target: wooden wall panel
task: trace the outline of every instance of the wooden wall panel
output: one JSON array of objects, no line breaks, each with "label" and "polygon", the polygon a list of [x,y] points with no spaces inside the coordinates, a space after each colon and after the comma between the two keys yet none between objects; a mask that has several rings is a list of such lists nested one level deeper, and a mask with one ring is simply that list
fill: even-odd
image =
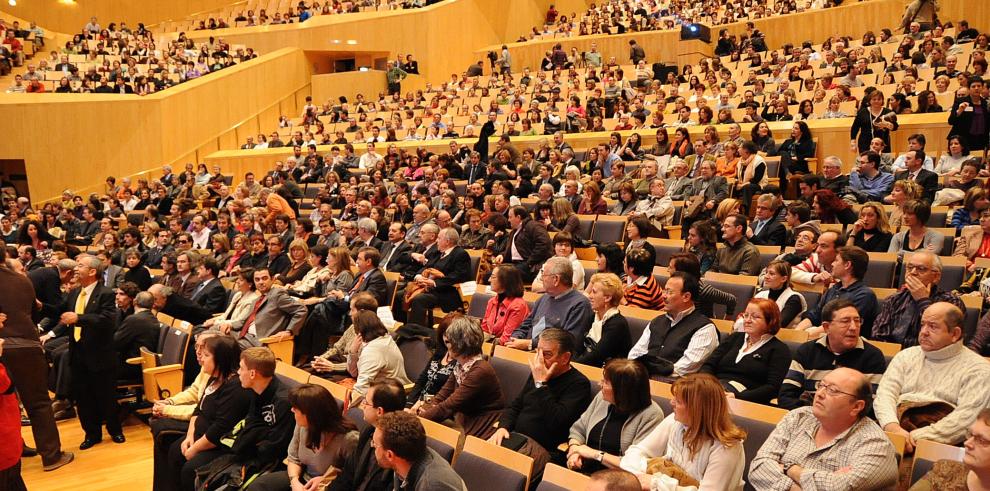
[{"label": "wooden wall panel", "polygon": [[20,0],[16,6],[10,6],[5,0],[0,6],[0,11],[36,22],[41,26],[66,33],[78,33],[92,16],[97,16],[102,27],[111,22],[119,23],[123,21],[133,28],[140,22],[150,25],[166,20],[180,20],[194,13],[220,8],[233,4],[235,0],[175,0],[142,2],[130,0],[76,0],[71,3],[64,3],[59,0]]},{"label": "wooden wall panel", "polygon": [[376,100],[378,93],[386,90],[386,77],[383,71],[372,70],[364,72],[358,71],[316,75],[312,76],[312,90],[313,98],[317,104],[321,104],[331,99],[335,102],[339,96],[345,96],[349,101],[353,101],[358,93],[364,94],[367,100]]}]

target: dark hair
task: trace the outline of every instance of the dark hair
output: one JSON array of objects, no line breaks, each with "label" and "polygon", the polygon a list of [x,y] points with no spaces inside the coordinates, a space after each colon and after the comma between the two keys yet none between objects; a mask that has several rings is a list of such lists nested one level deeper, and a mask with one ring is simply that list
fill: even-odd
[{"label": "dark hair", "polygon": [[499,283],[504,290],[500,297],[507,298],[522,298],[524,291],[524,282],[520,270],[511,264],[497,266],[494,271]]},{"label": "dark hair", "polygon": [[811,211],[809,206],[804,201],[796,200],[787,205],[787,212],[788,212],[797,216],[800,223],[805,223],[811,219]]},{"label": "dark hair", "polygon": [[383,415],[378,419],[376,424],[377,430],[381,432],[383,449],[390,451],[400,458],[409,462],[416,462],[422,459],[427,449],[425,428],[416,415],[402,411],[395,411]]},{"label": "dark hair", "polygon": [[519,205],[510,208],[510,211],[518,218],[522,220],[530,219],[529,211],[523,206]]},{"label": "dark hair", "polygon": [[135,283],[130,281],[125,281],[118,285],[117,289],[133,300],[141,290],[139,286]]},{"label": "dark hair", "polygon": [[603,371],[603,378],[611,384],[612,388],[615,408],[622,414],[631,415],[635,414],[650,406],[652,402],[650,391],[650,377],[645,365],[638,361],[622,358],[614,358],[605,364]]},{"label": "dark hair", "polygon": [[860,154],[861,157],[865,157],[871,164],[873,164],[876,169],[880,169],[881,158],[880,154],[871,150],[869,150],[861,153]]},{"label": "dark hair", "polygon": [[566,243],[572,247],[572,248],[576,247],[574,239],[571,233],[566,231],[561,231],[554,236],[552,240],[552,244],[554,247],[559,243]]},{"label": "dark hair", "polygon": [[624,272],[623,269],[623,261],[625,256],[621,248],[616,243],[608,243],[610,244],[598,245],[596,247],[597,254],[605,257],[606,262],[605,271],[598,271],[603,272],[613,273],[621,277]]},{"label": "dark hair", "polygon": [[626,266],[638,277],[652,274],[653,268],[655,265],[655,261],[645,249],[637,247],[627,251],[625,258]]},{"label": "dark hair", "polygon": [[558,353],[569,353],[573,355],[577,347],[576,341],[571,333],[559,328],[553,327],[545,330],[539,335],[540,339],[546,340],[558,344]]},{"label": "dark hair", "polygon": [[822,177],[816,174],[806,174],[801,178],[801,182],[810,187],[815,186],[813,187],[821,188],[823,185]]},{"label": "dark hair", "polygon": [[669,278],[680,278],[683,284],[682,293],[691,293],[691,300],[694,302],[698,301],[700,294],[700,283],[698,277],[690,274],[678,271],[671,274]]},{"label": "dark hair", "polygon": [[221,268],[218,262],[215,258],[207,256],[202,258],[200,265],[204,267],[210,271],[213,276],[217,276],[220,272]]},{"label": "dark hair", "polygon": [[736,214],[731,214],[725,219],[733,218],[733,226],[741,226],[744,232],[744,234],[748,224],[748,220],[746,216],[740,213],[734,213]]},{"label": "dark hair", "polygon": [[387,330],[375,312],[363,311],[359,311],[352,319],[353,325],[355,330],[361,337],[364,342],[368,342],[388,334]]},{"label": "dark hair", "polygon": [[241,355],[241,348],[237,341],[232,337],[228,336],[211,336],[204,341],[204,348],[212,354],[217,379],[224,381],[235,375],[239,367],[239,363]]},{"label": "dark hair", "polygon": [[386,378],[377,381],[372,384],[369,391],[373,390],[369,401],[374,408],[379,408],[387,413],[397,411],[401,411],[405,406],[406,398],[405,389],[402,383],[394,378]]},{"label": "dark hair", "polygon": [[256,286],[254,280],[254,269],[249,267],[240,269],[239,276],[245,280],[250,286],[250,290],[255,290]]},{"label": "dark hair", "polygon": [[325,436],[330,435],[342,435],[357,428],[354,424],[342,416],[342,408],[338,406],[335,400],[328,390],[320,386],[312,384],[303,384],[291,390],[288,396],[288,400],[291,406],[304,414],[308,422],[306,444],[307,448],[316,451],[321,447]]},{"label": "dark hair", "polygon": [[821,318],[823,322],[830,322],[834,320],[834,316],[837,311],[850,307],[856,308],[856,305],[847,297],[839,297],[828,302],[822,309]]},{"label": "dark hair", "polygon": [[377,248],[373,247],[366,246],[359,249],[357,253],[364,253],[366,260],[369,260],[371,263],[373,268],[377,268],[379,264],[381,256],[380,252]]},{"label": "dark hair", "polygon": [[673,272],[680,272],[689,274],[696,277],[700,277],[700,261],[697,255],[687,252],[679,252],[671,255],[670,261],[669,265],[673,265]]},{"label": "dark hair", "polygon": [[820,189],[814,192],[814,199],[818,202],[821,212],[819,217],[823,223],[830,223],[838,218],[838,213],[845,210],[850,207],[844,200],[840,198],[830,189]]},{"label": "dark hair", "polygon": [[864,250],[855,246],[845,246],[837,249],[837,253],[843,260],[852,264],[852,274],[858,279],[864,278],[869,265],[869,254]]},{"label": "dark hair", "polygon": [[931,207],[925,200],[913,199],[904,203],[902,207],[903,213],[914,215],[919,222],[923,224],[927,223],[931,215]]},{"label": "dark hair", "polygon": [[859,383],[855,391],[855,398],[858,400],[863,401],[864,407],[857,416],[859,420],[871,413],[874,399],[871,384],[868,378],[861,375],[859,378]]}]

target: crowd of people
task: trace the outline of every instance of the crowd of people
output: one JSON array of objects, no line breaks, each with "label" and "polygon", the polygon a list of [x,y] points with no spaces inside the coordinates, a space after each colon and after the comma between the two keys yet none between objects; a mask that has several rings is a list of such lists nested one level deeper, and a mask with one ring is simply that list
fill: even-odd
[{"label": "crowd of people", "polygon": [[220,38],[210,38],[209,42],[198,44],[181,32],[174,40],[156,41],[154,34],[141,23],[132,29],[124,22],[103,25],[94,17],[60,49],[50,51],[46,57],[38,57],[25,61],[28,70],[16,75],[12,84],[6,89],[6,93],[111,93],[148,95],[258,57],[253,49],[240,46],[232,47]]},{"label": "crowd of people", "polygon": [[283,12],[268,12],[275,9],[264,8],[260,3],[254,8],[239,11],[231,17],[225,17],[213,14],[201,14],[197,16],[200,20],[191,20],[190,30],[211,30],[238,27],[246,27],[300,23],[316,16],[363,12],[386,11],[422,7],[435,3],[440,0],[332,0],[321,4],[319,1],[312,2],[300,1]]},{"label": "crowd of people", "polygon": [[[81,452],[104,442],[125,443],[116,401],[117,382],[141,376],[125,362],[142,349],[158,349],[158,312],[189,323],[196,341],[185,364],[185,389],[153,404],[154,489],[167,491],[231,485],[249,478],[257,489],[466,489],[462,478],[428,443],[421,419],[435,421],[533,458],[534,487],[549,462],[592,475],[592,489],[743,489],[888,489],[899,480],[897,454],[887,434],[902,436],[909,454],[924,440],[967,447],[963,464],[939,471],[975,489],[989,475],[990,401],[990,313],[968,330],[966,295],[982,301],[990,280],[990,202],[986,178],[990,123],[986,85],[980,73],[959,72],[960,90],[949,109],[948,151],[937,159],[927,153],[925,134],[902,135],[881,90],[867,92],[851,126],[850,144],[858,153],[852,172],[836,156],[822,158],[820,174],[807,163],[816,155],[807,123],[798,119],[781,145],[764,123],[745,136],[734,121],[692,142],[686,127],[693,110],[682,100],[683,123],[672,132],[659,125],[654,146],[614,132],[580,153],[570,145],[561,126],[543,146],[519,150],[508,133],[488,148],[499,112],[490,107],[474,148],[452,142],[448,153],[390,147],[380,156],[375,132],[360,157],[346,140],[321,153],[309,133],[293,135],[294,155],[259,177],[249,171],[237,183],[218,166],[190,165],[146,179],[107,178],[104,192],[82,197],[67,189],[60,200],[39,207],[4,188],[0,259],[0,388],[13,384],[35,437],[36,450],[12,434],[0,444],[0,484],[23,490],[16,454],[40,454],[46,471],[58,469],[74,459],[61,445],[55,420],[78,417],[84,433]],[[731,398],[789,411],[754,455],[744,449],[747,432],[730,412]],[[347,388],[343,406],[319,385],[292,386],[275,374],[276,358],[265,342],[293,340],[292,365]],[[483,351],[486,341],[531,354],[524,381],[504,378]],[[897,253],[896,291],[883,299],[866,284],[873,253]],[[596,241],[577,215],[626,216],[620,241]],[[706,277],[706,272],[758,277],[758,293],[743,301]],[[471,281],[493,294],[479,319],[465,315],[458,287]],[[428,342],[432,353],[421,373],[408,373],[401,345],[411,339]],[[664,264],[650,238],[665,236],[680,226],[684,245]],[[941,256],[965,257],[963,282],[945,284]],[[618,95],[600,111],[627,111],[641,129],[649,116],[639,99],[623,110]],[[945,220],[958,232],[949,238],[929,225],[935,205],[955,205]],[[670,383],[669,415],[652,396],[651,380]],[[806,331],[809,341],[791,347],[777,336],[781,330]],[[597,266],[587,272],[576,251],[594,247]],[[787,104],[778,98],[765,120],[787,120]],[[4,422],[17,410],[9,389],[0,399]],[[603,369],[597,387],[575,363]],[[776,246],[780,256],[764,262],[757,246]],[[820,288],[821,296],[811,303],[796,285]],[[901,346],[889,360],[877,346],[880,341]],[[309,101],[303,115],[315,126],[320,110]],[[908,152],[889,153],[892,138],[907,141]],[[653,313],[652,319],[635,319],[623,305]],[[400,327],[386,326],[378,309],[388,309]],[[729,333],[715,326],[722,315],[734,323]],[[769,156],[780,156],[777,176],[770,175]],[[744,103],[751,119],[759,106]]]}]

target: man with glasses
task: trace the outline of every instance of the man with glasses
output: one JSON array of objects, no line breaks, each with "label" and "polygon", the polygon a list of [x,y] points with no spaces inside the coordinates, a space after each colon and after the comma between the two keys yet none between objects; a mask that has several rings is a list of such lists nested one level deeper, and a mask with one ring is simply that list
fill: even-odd
[{"label": "man with glasses", "polygon": [[858,156],[856,168],[849,174],[849,186],[845,191],[848,195],[852,195],[860,204],[869,201],[881,201],[887,193],[887,189],[893,186],[893,175],[880,169],[881,163],[881,155],[873,151],[865,151]]},{"label": "man with glasses", "polygon": [[588,298],[573,287],[573,268],[569,258],[556,256],[546,260],[541,272],[541,279],[545,289],[545,294],[537,300],[529,314],[512,334],[506,345],[515,349],[528,350],[536,349],[542,332],[550,328],[561,328],[570,333],[577,341],[576,354],[582,354],[584,339],[593,322],[593,313]]},{"label": "man with glasses", "polygon": [[812,489],[844,489],[871,490],[892,488],[897,482],[898,471],[894,448],[890,440],[873,420],[867,417],[872,403],[872,393],[868,379],[855,369],[843,367],[834,370],[817,383],[813,404],[809,407],[801,407],[790,412],[781,420],[760,449],[750,466],[749,481],[754,488],[763,490]]},{"label": "man with glasses", "polygon": [[193,240],[192,236],[188,233],[181,232],[183,233],[179,233],[176,239],[176,245],[175,249],[180,252],[184,252],[192,250],[193,246]]},{"label": "man with glasses", "polygon": [[904,280],[898,292],[884,300],[874,323],[872,332],[868,331],[869,338],[874,340],[901,344],[904,348],[918,345],[922,312],[932,304],[938,302],[948,302],[965,312],[965,306],[955,292],[942,290],[939,285],[942,272],[941,260],[934,253],[927,251],[919,251],[907,256],[904,262]]},{"label": "man with glasses", "polygon": [[990,387],[986,384],[990,375],[990,362],[964,346],[962,340],[963,310],[947,301],[930,304],[922,314],[918,345],[900,351],[892,360],[879,386],[876,399],[876,419],[886,431],[907,437],[906,452],[912,452],[918,440],[925,439],[956,446],[964,441],[967,427],[972,424],[980,410],[990,406]]},{"label": "man with glasses", "polygon": [[287,254],[283,252],[283,241],[277,236],[271,236],[266,239],[267,247],[267,262],[262,266],[270,271],[273,276],[282,275],[286,274],[291,266],[291,262]]},{"label": "man with glasses", "polygon": [[883,353],[876,347],[868,343],[859,333],[863,320],[854,304],[847,298],[838,298],[825,305],[822,314],[822,326],[826,335],[816,340],[809,341],[798,347],[780,390],[778,401],[779,406],[786,409],[792,409],[813,404],[817,384],[837,367],[846,367],[856,369],[867,377],[874,388],[879,383],[887,365]]},{"label": "man with glasses", "polygon": [[783,224],[777,220],[777,211],[774,205],[776,200],[776,196],[768,193],[760,195],[757,199],[755,217],[751,225],[747,230],[747,236],[750,242],[755,245],[768,245],[782,247],[785,243],[787,239],[787,231]]},{"label": "man with glasses", "polygon": [[352,456],[341,466],[340,473],[327,488],[327,491],[344,491],[382,489],[393,489],[393,470],[381,468],[376,458],[373,437],[378,419],[385,414],[400,411],[405,408],[406,396],[402,383],[395,379],[387,378],[372,384],[365,397],[361,399],[360,406],[364,421],[369,424],[361,432]]}]

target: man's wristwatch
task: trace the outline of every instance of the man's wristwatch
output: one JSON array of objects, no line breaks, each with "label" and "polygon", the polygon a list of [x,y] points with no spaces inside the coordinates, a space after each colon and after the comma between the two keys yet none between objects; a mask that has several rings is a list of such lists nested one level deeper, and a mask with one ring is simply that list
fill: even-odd
[{"label": "man's wristwatch", "polygon": [[600,463],[602,463],[604,458],[605,454],[603,451],[599,451],[596,456],[596,460]]},{"label": "man's wristwatch", "polygon": [[546,384],[546,382],[534,381],[534,386],[538,389],[543,388]]}]

